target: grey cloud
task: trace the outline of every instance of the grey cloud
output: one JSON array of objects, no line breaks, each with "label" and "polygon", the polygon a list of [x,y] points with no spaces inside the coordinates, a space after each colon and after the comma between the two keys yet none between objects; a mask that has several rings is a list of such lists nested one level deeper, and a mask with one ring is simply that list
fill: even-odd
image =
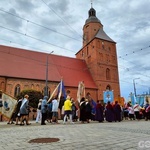
[{"label": "grey cloud", "polygon": [[27,13],[31,13],[35,7],[35,5],[31,2],[35,2],[32,0],[15,0],[16,3],[15,3],[14,7],[18,8],[17,9]]},{"label": "grey cloud", "polygon": [[9,9],[10,14],[4,12],[2,13],[0,13],[1,23],[3,23],[3,26],[13,29],[15,28],[16,29],[20,28],[22,25],[22,20],[14,16],[10,15],[11,14],[13,14],[17,16],[19,15],[17,14],[15,9],[14,8],[10,8],[12,9]]},{"label": "grey cloud", "polygon": [[60,14],[60,16],[61,16],[67,13],[68,7],[70,1],[66,0],[61,1],[63,0],[56,0],[52,2],[50,2],[49,7],[53,9],[51,10],[53,10]]}]

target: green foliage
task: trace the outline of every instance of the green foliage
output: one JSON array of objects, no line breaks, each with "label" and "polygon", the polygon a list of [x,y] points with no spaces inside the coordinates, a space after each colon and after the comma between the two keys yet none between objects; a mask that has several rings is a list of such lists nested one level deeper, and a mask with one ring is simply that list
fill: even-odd
[{"label": "green foliage", "polygon": [[37,108],[39,100],[40,99],[44,98],[43,97],[43,95],[40,91],[32,90],[24,90],[15,98],[19,99],[25,97],[23,96],[27,94],[28,96],[29,94],[29,105],[34,108]]}]

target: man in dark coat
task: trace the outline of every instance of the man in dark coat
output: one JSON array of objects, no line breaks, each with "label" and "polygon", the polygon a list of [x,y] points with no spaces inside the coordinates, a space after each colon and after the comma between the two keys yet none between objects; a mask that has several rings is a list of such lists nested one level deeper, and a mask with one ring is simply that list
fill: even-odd
[{"label": "man in dark coat", "polygon": [[100,101],[98,99],[96,107],[96,121],[103,122],[104,120],[104,108]]},{"label": "man in dark coat", "polygon": [[119,104],[118,105],[118,101],[116,101],[114,107],[114,120],[115,122],[118,121],[120,122],[121,120],[121,108]]}]

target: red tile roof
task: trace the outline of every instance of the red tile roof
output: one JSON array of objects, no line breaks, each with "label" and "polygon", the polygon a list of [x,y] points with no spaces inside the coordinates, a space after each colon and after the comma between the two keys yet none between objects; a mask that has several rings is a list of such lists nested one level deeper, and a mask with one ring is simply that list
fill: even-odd
[{"label": "red tile roof", "polygon": [[86,63],[82,60],[79,59],[62,56],[33,51],[16,48],[5,46],[0,45],[0,76],[9,77],[21,78],[28,79],[45,80],[46,78],[46,65],[47,55],[48,57],[48,80],[50,81],[54,81],[59,82],[62,77],[65,85],[65,86],[69,86],[76,87],[78,86],[79,81],[84,81],[86,88],[97,88],[88,70]]}]

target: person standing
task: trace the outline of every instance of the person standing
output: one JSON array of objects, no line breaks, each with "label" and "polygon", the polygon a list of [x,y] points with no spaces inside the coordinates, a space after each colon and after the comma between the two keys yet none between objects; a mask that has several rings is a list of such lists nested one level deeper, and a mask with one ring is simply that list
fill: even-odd
[{"label": "person standing", "polygon": [[65,124],[66,122],[67,116],[69,116],[70,122],[71,123],[73,123],[72,118],[72,104],[70,98],[70,96],[68,95],[65,102],[64,103],[64,119],[63,123]]},{"label": "person standing", "polygon": [[[92,107],[88,99],[86,99],[85,102],[85,111],[86,113],[85,114],[87,123],[89,123],[89,121],[92,117],[90,116],[92,116],[91,111],[92,113]],[[94,116],[94,118],[95,118],[95,117]]]},{"label": "person standing", "polygon": [[24,96],[24,100],[23,98],[20,109],[20,113],[21,117],[20,121],[20,125],[24,125],[23,121],[26,120],[26,125],[30,125],[32,123],[29,123],[29,97],[27,94]]},{"label": "person standing", "polygon": [[58,108],[59,104],[57,98],[56,100],[56,96],[52,101],[52,123],[56,123],[54,122],[58,123]]},{"label": "person standing", "polygon": [[73,97],[72,99],[71,97],[72,109],[72,118],[73,122],[77,121],[77,115],[76,113],[77,109],[76,104]]},{"label": "person standing", "polygon": [[50,100],[47,105],[47,121],[48,123],[52,123],[52,114],[53,116],[52,109],[52,100]]},{"label": "person standing", "polygon": [[63,119],[64,115],[62,115],[63,108],[65,100],[66,100],[64,96],[61,96],[60,98],[59,105],[58,109],[59,108],[60,119]]},{"label": "person standing", "polygon": [[3,118],[2,113],[3,102],[2,99],[2,92],[0,90],[0,115],[1,113],[0,117],[0,121],[2,121],[2,116]]},{"label": "person standing", "polygon": [[114,112],[112,104],[111,104],[109,100],[107,103],[105,112],[106,116],[106,121],[111,122],[115,121],[114,120]]},{"label": "person standing", "polygon": [[149,102],[147,98],[146,99],[146,103],[143,108],[144,119],[147,121],[148,119],[147,120],[147,115],[146,110],[149,105]]},{"label": "person standing", "polygon": [[79,106],[80,110],[80,118],[79,118],[82,124],[83,123],[86,121],[86,104],[85,97],[82,97],[80,101],[80,108]]},{"label": "person standing", "polygon": [[148,121],[150,118],[150,105],[148,100],[146,100],[146,104],[144,108],[145,112],[145,116],[143,117],[145,117],[145,121]]},{"label": "person standing", "polygon": [[18,100],[15,112],[16,124],[17,125],[19,125],[19,123],[18,123],[20,119],[21,115],[20,117],[20,109],[22,102],[23,98],[22,98]]},{"label": "person standing", "polygon": [[114,118],[115,122],[118,121],[120,122],[121,120],[121,108],[119,104],[118,105],[118,101],[115,101],[115,103],[113,107],[114,109]]},{"label": "person standing", "polygon": [[138,103],[136,103],[133,107],[136,119],[139,120],[140,118],[140,117],[139,113],[141,108],[140,107]]},{"label": "person standing", "polygon": [[41,125],[46,125],[45,121],[47,118],[47,101],[48,97],[46,96],[44,96],[44,97],[41,104],[41,112],[42,114]]},{"label": "person standing", "polygon": [[100,101],[98,99],[96,107],[96,121],[103,122],[104,120],[104,108]]},{"label": "person standing", "polygon": [[39,99],[39,101],[38,105],[37,110],[36,122],[37,124],[39,120],[40,122],[42,117],[41,111],[41,107],[42,99]]},{"label": "person standing", "polygon": [[134,114],[134,110],[131,104],[129,102],[128,105],[129,117],[130,120],[135,120]]}]

